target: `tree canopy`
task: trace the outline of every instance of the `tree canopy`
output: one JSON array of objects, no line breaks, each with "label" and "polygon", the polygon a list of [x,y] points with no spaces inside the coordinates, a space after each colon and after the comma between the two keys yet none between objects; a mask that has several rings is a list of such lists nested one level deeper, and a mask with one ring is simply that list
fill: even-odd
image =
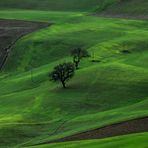
[{"label": "tree canopy", "polygon": [[65,87],[66,89],[66,82],[74,76],[75,68],[74,64],[70,62],[66,63],[60,64],[54,67],[53,71],[49,74],[50,80],[55,81],[55,82],[58,81],[62,83],[64,89]]}]

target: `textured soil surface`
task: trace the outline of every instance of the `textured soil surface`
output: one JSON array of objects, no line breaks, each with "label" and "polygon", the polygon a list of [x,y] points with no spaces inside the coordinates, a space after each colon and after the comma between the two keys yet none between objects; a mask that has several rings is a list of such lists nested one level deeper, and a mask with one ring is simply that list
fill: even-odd
[{"label": "textured soil surface", "polygon": [[101,14],[94,14],[94,16],[102,17],[111,18],[116,18],[127,19],[140,20],[148,20],[148,15],[134,15],[120,14],[111,14],[107,13],[109,14],[103,13],[99,13]]},{"label": "textured soil surface", "polygon": [[66,137],[56,140],[44,143],[41,144],[54,143],[60,142],[73,141],[85,140],[92,139],[98,139],[110,137],[116,136],[129,134],[136,133],[144,132],[148,132],[148,117],[144,117],[146,118],[141,118],[128,121],[120,123],[114,124],[93,130],[92,130],[85,132],[81,133]]},{"label": "textured soil surface", "polygon": [[1,70],[7,58],[11,48],[16,42],[18,40],[23,36],[36,30],[49,26],[49,24],[48,23],[36,22],[21,21],[15,20],[8,20],[0,19],[0,68]]}]

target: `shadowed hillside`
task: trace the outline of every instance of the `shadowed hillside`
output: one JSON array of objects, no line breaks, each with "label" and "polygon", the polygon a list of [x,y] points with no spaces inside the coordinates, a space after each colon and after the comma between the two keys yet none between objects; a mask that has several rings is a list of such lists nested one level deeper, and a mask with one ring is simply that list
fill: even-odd
[{"label": "shadowed hillside", "polygon": [[0,8],[3,9],[9,8],[10,9],[15,8],[13,9],[18,9],[45,10],[67,11],[89,11],[96,12],[100,15],[106,15],[120,17],[125,16],[123,17],[128,17],[133,16],[139,18],[147,18],[148,12],[148,1],[146,0],[30,0],[1,0],[0,4]]},{"label": "shadowed hillside", "polygon": [[51,10],[71,10],[69,11],[78,10],[84,10],[93,9],[99,4],[100,0],[30,0],[32,1],[28,0],[1,0],[0,5],[1,8],[17,8],[30,9],[34,9]]}]

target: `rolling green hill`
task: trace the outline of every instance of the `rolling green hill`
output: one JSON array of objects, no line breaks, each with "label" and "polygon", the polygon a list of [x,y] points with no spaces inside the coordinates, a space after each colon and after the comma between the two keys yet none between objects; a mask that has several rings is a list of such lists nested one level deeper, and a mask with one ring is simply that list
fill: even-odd
[{"label": "rolling green hill", "polygon": [[[147,29],[148,21],[118,19],[100,18],[93,16],[87,16],[83,13],[75,12],[60,12],[38,11],[16,10],[14,11],[0,10],[0,18],[54,22],[55,24],[49,27],[23,37],[13,48],[9,58],[6,64],[5,71],[0,74],[0,141],[1,147],[9,147],[33,145],[42,142],[50,141],[51,140],[96,128],[113,123],[135,118],[148,116],[148,95],[147,91],[148,87],[147,83],[148,81],[147,56],[148,58],[147,45],[148,33]],[[70,50],[78,46],[86,49],[95,56],[87,59],[81,63],[80,68],[73,79],[68,84],[69,88],[64,91],[60,85],[52,83],[48,79],[48,74],[56,64],[66,61],[71,61],[70,54]],[[100,60],[101,62],[91,63],[92,59]],[[123,53],[122,50],[127,50],[131,53]],[[61,128],[55,133],[55,130],[63,124]],[[33,83],[31,77],[31,72],[33,76]]]},{"label": "rolling green hill", "polygon": [[[85,131],[128,120],[148,116],[148,60],[148,21],[144,20],[137,20],[110,18],[105,18],[92,15],[88,15],[88,12],[98,13],[98,15],[125,16],[139,16],[142,18],[147,15],[147,6],[148,2],[145,0],[128,0],[53,0],[5,0],[1,0],[0,5],[0,18],[33,21],[48,22],[53,24],[48,27],[22,37],[13,47],[10,53],[4,68],[0,75],[0,147],[5,148],[10,148],[28,146],[46,142]],[[91,57],[84,59],[81,64],[74,77],[69,81],[67,89],[63,89],[60,84],[49,81],[48,75],[56,64],[68,61],[72,61],[70,54],[71,49],[78,47],[88,50]],[[102,148],[122,145],[129,146],[129,148],[134,147],[139,144],[140,148],[145,146],[147,141],[147,133],[138,134],[101,140],[95,140],[78,142],[78,145],[91,147],[100,144]],[[77,142],[69,142],[66,146],[73,147],[77,147]],[[50,147],[65,147],[64,144],[50,145]],[[36,147],[49,147],[48,145]],[[136,141],[131,144],[132,139]]]}]

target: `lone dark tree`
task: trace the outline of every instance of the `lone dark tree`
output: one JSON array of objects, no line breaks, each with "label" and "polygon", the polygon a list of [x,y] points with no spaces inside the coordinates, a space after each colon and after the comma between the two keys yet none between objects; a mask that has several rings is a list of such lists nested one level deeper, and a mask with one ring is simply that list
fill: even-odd
[{"label": "lone dark tree", "polygon": [[89,57],[88,51],[80,48],[76,48],[72,50],[71,53],[72,58],[73,56],[73,61],[75,64],[76,69],[78,69],[79,65],[80,62],[82,58]]},{"label": "lone dark tree", "polygon": [[55,82],[58,81],[62,83],[64,89],[65,87],[66,89],[66,82],[74,76],[75,68],[73,63],[69,62],[70,63],[66,63],[60,64],[54,67],[53,71],[49,74],[50,80],[55,81]]}]

